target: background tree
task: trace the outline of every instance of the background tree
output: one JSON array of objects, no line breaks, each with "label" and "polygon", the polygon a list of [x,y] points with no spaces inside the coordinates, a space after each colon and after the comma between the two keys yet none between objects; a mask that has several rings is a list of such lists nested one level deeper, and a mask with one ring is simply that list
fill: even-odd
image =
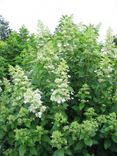
[{"label": "background tree", "polygon": [[3,16],[1,14],[0,17],[0,40],[4,40],[4,39],[8,38],[8,37],[11,32],[11,30],[9,26],[9,22],[5,20]]},{"label": "background tree", "polygon": [[[36,44],[35,35],[30,33],[29,33],[28,29],[24,26],[22,26],[19,30],[19,31],[12,31],[9,35],[5,40],[0,40],[0,71],[5,71],[3,73],[0,73],[0,79],[3,75],[6,75],[7,74],[8,70],[8,64],[14,65],[18,64],[23,66],[25,63],[25,68],[28,60],[30,59],[30,55],[33,55],[31,54],[36,48]],[[6,74],[4,73],[5,72],[6,72]],[[28,64],[27,66],[29,66]]]}]

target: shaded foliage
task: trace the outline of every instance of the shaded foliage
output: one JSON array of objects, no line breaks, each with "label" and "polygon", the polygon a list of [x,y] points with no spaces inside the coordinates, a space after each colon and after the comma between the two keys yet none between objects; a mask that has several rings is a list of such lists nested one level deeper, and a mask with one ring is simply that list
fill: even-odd
[{"label": "shaded foliage", "polygon": [[9,22],[5,20],[3,16],[1,14],[0,17],[0,40],[5,40],[7,37],[8,39],[8,37],[11,32],[11,30],[9,26]]}]

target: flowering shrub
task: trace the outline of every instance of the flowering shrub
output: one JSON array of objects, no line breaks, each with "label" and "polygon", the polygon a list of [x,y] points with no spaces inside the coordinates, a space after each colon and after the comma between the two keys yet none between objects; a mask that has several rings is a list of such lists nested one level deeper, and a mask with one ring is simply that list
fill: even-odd
[{"label": "flowering shrub", "polygon": [[51,101],[54,101],[58,103],[64,103],[64,102],[69,100],[70,98],[70,88],[68,84],[69,83],[68,80],[68,76],[67,74],[68,70],[68,66],[66,64],[65,60],[61,60],[60,65],[59,63],[58,67],[55,72],[56,74],[55,84],[55,88],[52,93],[51,97]]},{"label": "flowering shrub", "polygon": [[108,31],[105,43],[98,43],[98,29],[91,25],[87,26],[80,24],[78,25],[73,23],[72,18],[68,16],[63,16],[60,20],[55,32],[51,34],[48,29],[44,27],[42,23],[39,23],[40,26],[36,38],[37,47],[33,49],[32,45],[32,53],[29,53],[29,49],[22,52],[21,51],[20,58],[16,58],[17,63],[13,66],[9,66],[9,71],[0,82],[0,155],[3,156],[70,156],[116,156],[117,154],[117,75],[117,48],[113,43],[111,31]]}]

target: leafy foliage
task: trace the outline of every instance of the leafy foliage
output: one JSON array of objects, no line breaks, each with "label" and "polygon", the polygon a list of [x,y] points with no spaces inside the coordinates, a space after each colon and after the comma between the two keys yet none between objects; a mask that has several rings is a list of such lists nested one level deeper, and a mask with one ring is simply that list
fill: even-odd
[{"label": "leafy foliage", "polygon": [[[1,65],[0,69],[2,72],[0,74],[0,78],[3,78],[4,75],[8,76],[8,64],[13,65],[19,64],[19,65],[24,67],[25,64],[25,69],[29,68],[29,60],[34,60],[33,56],[32,58],[33,53],[35,53],[36,47],[36,38],[34,34],[30,34],[28,30],[25,26],[22,26],[19,30],[19,32],[13,31],[10,34],[7,39],[3,41],[2,39],[0,42],[0,53]],[[3,62],[4,59],[4,64]]]},{"label": "leafy foliage", "polygon": [[[107,33],[107,37],[104,43],[98,43],[98,29],[92,25],[74,24],[71,16],[63,16],[60,20],[58,25],[53,34],[39,21],[38,34],[36,35],[29,35],[27,29],[24,27],[20,29],[19,33],[13,32],[8,40],[0,42],[3,46],[17,45],[17,54],[13,53],[4,59],[14,58],[15,61],[12,67],[8,62],[9,69],[3,79],[0,83],[0,153],[1,156],[49,156],[74,156],[78,155],[83,156],[117,156],[117,49],[113,42],[113,36],[110,28]],[[4,68],[0,68],[4,73]],[[2,54],[1,59],[4,62]],[[13,49],[15,52],[15,48],[11,46]]]}]

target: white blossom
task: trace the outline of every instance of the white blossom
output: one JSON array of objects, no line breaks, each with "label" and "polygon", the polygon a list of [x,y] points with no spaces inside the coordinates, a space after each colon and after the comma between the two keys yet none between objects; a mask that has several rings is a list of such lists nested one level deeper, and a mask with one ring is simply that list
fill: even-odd
[{"label": "white blossom", "polygon": [[57,104],[63,103],[68,100],[70,99],[70,88],[68,84],[69,84],[68,79],[68,74],[67,76],[68,68],[68,67],[65,61],[66,60],[62,60],[58,66],[57,70],[56,71],[57,78],[55,80],[55,85],[56,85],[55,89],[52,90],[52,92],[50,100],[59,103]]},{"label": "white blossom", "polygon": [[10,69],[10,71],[12,75],[14,86],[15,90],[14,88],[14,96],[15,98],[13,103],[17,103],[17,100],[24,99],[23,103],[28,105],[28,107],[29,111],[35,114],[37,118],[38,117],[41,117],[43,112],[46,110],[46,107],[42,105],[41,97],[41,93],[39,89],[33,90],[32,86],[24,72],[19,66],[15,66],[17,67],[15,68],[11,66]]},{"label": "white blossom", "polygon": [[34,91],[30,88],[31,89],[27,89],[27,90],[24,94],[24,103],[30,103],[29,110],[31,112],[35,114],[37,118],[38,117],[41,117],[41,115],[36,115],[39,113],[43,114],[42,113],[46,110],[46,107],[42,105],[41,97],[40,92],[38,89]]},{"label": "white blossom", "polygon": [[35,113],[36,117],[41,118],[42,116],[42,112],[39,112]]}]

